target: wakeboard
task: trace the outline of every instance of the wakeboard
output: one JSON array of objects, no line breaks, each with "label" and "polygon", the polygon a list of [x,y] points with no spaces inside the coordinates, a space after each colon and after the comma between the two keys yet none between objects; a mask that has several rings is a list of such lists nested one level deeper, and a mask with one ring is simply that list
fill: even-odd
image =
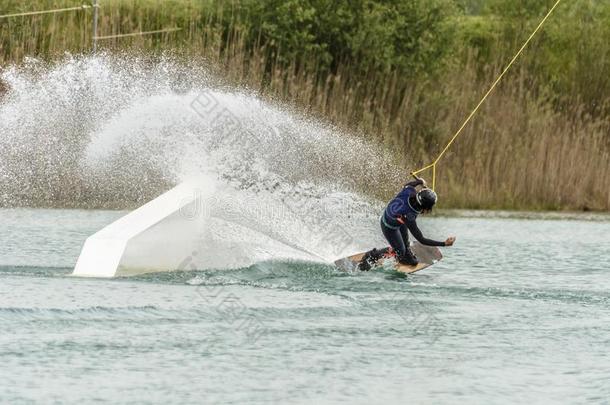
[{"label": "wakeboard", "polygon": [[[400,264],[396,261],[394,256],[389,253],[387,248],[385,249],[386,253],[380,258],[372,269],[382,266],[384,262],[391,261],[396,271],[407,274],[415,273],[428,267],[431,266],[442,259],[442,252],[436,247],[422,245],[418,242],[411,243],[411,249],[419,261],[418,265],[412,266]],[[341,270],[350,272],[359,270],[359,264],[366,252],[362,252],[336,261],[333,263]]]}]

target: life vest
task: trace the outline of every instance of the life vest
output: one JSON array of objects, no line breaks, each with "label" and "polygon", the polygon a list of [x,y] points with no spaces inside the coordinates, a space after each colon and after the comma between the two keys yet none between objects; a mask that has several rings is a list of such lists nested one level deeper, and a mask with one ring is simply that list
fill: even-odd
[{"label": "life vest", "polygon": [[405,224],[406,218],[415,220],[420,212],[413,207],[410,202],[410,197],[418,194],[414,186],[407,186],[400,191],[387,205],[381,217],[381,220],[385,225],[391,229],[398,229],[401,225]]}]

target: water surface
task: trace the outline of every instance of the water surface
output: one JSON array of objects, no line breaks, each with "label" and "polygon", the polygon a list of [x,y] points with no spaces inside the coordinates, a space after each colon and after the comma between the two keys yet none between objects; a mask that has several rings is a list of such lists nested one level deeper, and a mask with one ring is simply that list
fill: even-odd
[{"label": "water surface", "polygon": [[[610,397],[610,279],[607,273],[610,268],[610,221],[604,216],[541,219],[485,216],[465,214],[419,220],[425,233],[438,238],[454,233],[459,238],[455,246],[444,250],[446,259],[424,272],[405,277],[388,270],[356,274],[341,273],[331,266],[313,261],[266,261],[242,268],[176,272],[110,280],[69,277],[84,239],[123,213],[110,211],[0,209],[0,324],[4,332],[0,337],[0,403],[46,402],[177,403],[517,403],[606,403]],[[371,216],[353,233],[364,249],[378,240],[375,217]]]}]

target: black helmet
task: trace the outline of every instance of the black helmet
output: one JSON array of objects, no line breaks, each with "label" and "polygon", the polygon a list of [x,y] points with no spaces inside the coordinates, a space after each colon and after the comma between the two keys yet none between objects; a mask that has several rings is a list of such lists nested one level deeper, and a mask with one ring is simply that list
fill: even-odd
[{"label": "black helmet", "polygon": [[437,201],[437,196],[435,192],[431,189],[425,188],[418,192],[416,196],[417,202],[422,209],[427,210],[431,210]]}]

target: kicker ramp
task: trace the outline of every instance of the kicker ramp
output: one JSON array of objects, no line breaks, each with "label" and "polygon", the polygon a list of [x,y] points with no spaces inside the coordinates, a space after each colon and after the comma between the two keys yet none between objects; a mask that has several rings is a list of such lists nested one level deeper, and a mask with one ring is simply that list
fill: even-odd
[{"label": "kicker ramp", "polygon": [[206,221],[206,203],[214,194],[213,181],[205,179],[183,183],[107,226],[86,239],[72,275],[90,277],[110,277],[139,274],[153,272],[177,270],[181,264],[192,252],[197,250],[198,236]]}]

